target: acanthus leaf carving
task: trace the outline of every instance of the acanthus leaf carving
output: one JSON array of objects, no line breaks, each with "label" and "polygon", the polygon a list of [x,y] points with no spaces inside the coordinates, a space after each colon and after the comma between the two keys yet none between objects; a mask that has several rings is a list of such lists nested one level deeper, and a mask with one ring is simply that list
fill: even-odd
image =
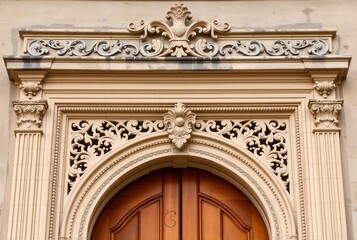
[{"label": "acanthus leaf carving", "polygon": [[314,87],[317,92],[324,98],[326,99],[336,87],[335,82],[331,80],[326,80],[328,81],[316,81]]},{"label": "acanthus leaf carving", "polygon": [[30,99],[31,99],[35,96],[36,96],[38,92],[42,89],[42,85],[41,82],[27,81],[23,81],[19,86],[20,89],[22,89],[26,96]]},{"label": "acanthus leaf carving", "polygon": [[[115,40],[111,37],[104,39],[91,38],[83,39],[50,39],[29,39],[27,46],[27,53],[34,56],[52,55],[55,51],[58,56],[80,57],[94,55],[105,57],[113,56],[124,57],[134,57],[138,56],[151,57],[216,57],[231,55],[256,56],[264,55],[273,57],[278,56],[297,56],[302,55],[319,56],[323,56],[328,54],[331,48],[329,45],[329,38],[319,39],[319,35],[314,36],[302,39],[281,37],[276,37],[274,40],[269,37],[260,37],[254,36],[250,39],[245,37],[234,39],[230,37],[223,39],[218,38],[218,34],[231,35],[231,28],[229,23],[220,24],[215,20],[211,22],[202,20],[192,21],[193,15],[183,4],[176,4],[167,12],[166,17],[169,23],[159,20],[154,20],[147,22],[142,20],[139,24],[129,23],[127,27],[128,31],[137,35],[132,38],[125,37],[129,42],[124,42],[119,39]],[[233,35],[237,36],[235,32]]]},{"label": "acanthus leaf carving", "polygon": [[315,55],[319,56],[327,54],[329,49],[328,43],[325,41],[320,39],[316,40],[315,39],[309,40],[305,39],[303,40],[298,40],[294,43],[291,41],[277,40],[273,42],[270,48],[267,47],[265,43],[256,40],[246,41],[237,40],[236,43],[232,44],[231,43],[221,46],[219,51],[220,55],[224,56],[227,54],[239,53],[246,56],[258,56],[264,53],[270,56],[299,56],[302,49],[308,48],[307,51],[309,55]]},{"label": "acanthus leaf carving", "polygon": [[139,50],[135,45],[131,44],[124,44],[121,40],[114,41],[104,40],[100,40],[93,43],[88,47],[86,41],[80,39],[69,41],[62,41],[53,39],[49,40],[42,39],[38,40],[33,40],[28,44],[27,49],[28,53],[33,56],[40,56],[49,54],[49,49],[53,49],[57,51],[58,56],[66,56],[64,55],[73,56],[88,56],[95,53],[96,54],[103,57],[114,56],[119,54],[123,52],[135,56],[139,54]]},{"label": "acanthus leaf carving", "polygon": [[166,130],[169,136],[169,137],[178,149],[181,149],[183,146],[191,136],[192,128],[196,121],[196,114],[193,113],[180,102],[176,104],[175,103],[175,107],[164,114],[164,122],[168,128]]},{"label": "acanthus leaf carving", "polygon": [[[219,26],[217,21],[210,22],[206,21],[196,21],[187,26],[186,23],[192,19],[193,15],[183,4],[177,4],[168,11],[166,17],[173,25],[169,25],[161,21],[154,20],[147,23],[141,21],[139,26],[137,26],[133,23],[129,23],[128,28],[129,31],[135,33],[142,33],[141,39],[145,39],[150,35],[156,35],[163,38],[162,40],[159,38],[154,38],[151,43],[145,43],[139,52],[144,56],[151,57],[162,57],[166,56],[181,57],[189,56],[200,57],[210,57],[215,56],[218,52],[218,45],[213,42],[207,43],[207,39],[199,39],[195,44],[191,44],[191,40],[195,39],[198,35],[208,35],[214,39],[218,37],[216,33],[227,32],[230,30],[230,25],[225,22],[223,26]],[[167,44],[163,44],[164,39],[168,39]]]},{"label": "acanthus leaf carving", "polygon": [[320,127],[325,127],[329,128],[334,127],[338,127],[339,125],[339,115],[342,108],[343,102],[343,100],[310,100],[309,103],[309,108],[312,115],[313,115],[314,121],[315,126]]},{"label": "acanthus leaf carving", "polygon": [[198,120],[193,127],[195,131],[218,135],[233,142],[237,145],[241,146],[261,159],[267,166],[271,168],[273,172],[282,182],[288,191],[290,185],[288,161],[287,130],[286,122],[279,120],[231,120],[225,119],[223,120]]},{"label": "acanthus leaf carving", "polygon": [[153,121],[149,120],[137,121],[139,120],[110,120],[94,121],[90,122],[86,120],[79,120],[81,121],[76,121],[71,124],[71,141],[68,176],[68,192],[70,191],[78,180],[84,173],[89,166],[95,162],[94,160],[103,156],[129,141],[135,139],[140,136],[156,132],[162,132],[165,130],[165,126],[162,120]]},{"label": "acanthus leaf carving", "polygon": [[13,107],[18,119],[17,122],[18,126],[23,129],[40,128],[42,125],[42,119],[48,107],[47,101],[45,100],[41,100],[39,101],[13,101]]}]

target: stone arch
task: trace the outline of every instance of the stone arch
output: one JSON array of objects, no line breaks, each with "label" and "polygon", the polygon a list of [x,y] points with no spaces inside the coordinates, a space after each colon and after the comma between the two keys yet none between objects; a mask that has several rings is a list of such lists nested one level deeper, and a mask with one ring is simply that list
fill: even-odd
[{"label": "stone arch", "polygon": [[63,217],[61,223],[60,235],[61,239],[82,240],[88,239],[94,223],[101,210],[114,194],[130,182],[154,170],[167,167],[194,167],[209,171],[225,179],[244,192],[255,205],[263,217],[271,239],[296,239],[296,227],[291,204],[285,190],[272,173],[264,164],[246,151],[231,143],[209,134],[201,133],[194,133],[188,143],[182,151],[178,151],[170,141],[165,133],[155,133],[128,143],[104,157],[93,166],[80,180],[69,196],[65,204]]}]

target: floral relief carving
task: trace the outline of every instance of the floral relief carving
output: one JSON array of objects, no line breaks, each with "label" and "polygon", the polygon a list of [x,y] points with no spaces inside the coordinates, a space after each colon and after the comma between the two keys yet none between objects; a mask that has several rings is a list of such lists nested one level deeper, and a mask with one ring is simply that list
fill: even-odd
[{"label": "floral relief carving", "polygon": [[330,127],[338,127],[339,125],[339,115],[342,108],[343,102],[342,100],[310,100],[309,103],[309,107],[310,111],[313,116],[314,120],[314,124],[318,127],[320,126],[329,128]]},{"label": "floral relief carving", "polygon": [[225,56],[227,54],[239,53],[246,56],[258,56],[264,53],[270,56],[299,56],[302,50],[307,48],[308,55],[317,55],[319,56],[328,54],[329,48],[328,44],[326,41],[319,39],[304,39],[306,40],[289,41],[277,40],[272,43],[271,47],[267,47],[267,44],[257,40],[245,41],[238,40],[235,44],[226,44],[221,47],[219,53],[221,56]]},{"label": "floral relief carving", "polygon": [[166,57],[170,56],[179,58],[188,56],[193,57],[223,57],[229,55],[256,56],[264,55],[267,56],[295,56],[304,55],[321,56],[326,55],[330,52],[330,47],[327,39],[310,38],[302,39],[282,39],[278,37],[276,39],[264,38],[260,40],[252,38],[232,39],[219,39],[218,34],[223,34],[228,35],[230,31],[230,24],[226,23],[219,25],[217,20],[211,22],[202,20],[192,21],[193,16],[190,10],[182,4],[176,4],[167,12],[166,17],[169,23],[159,20],[155,20],[147,22],[141,21],[138,25],[134,23],[129,23],[127,28],[129,32],[142,35],[133,39],[128,39],[126,43],[119,39],[115,40],[111,38],[96,40],[98,39],[30,39],[27,45],[27,53],[33,56],[51,55],[54,50],[58,56],[85,56],[96,55],[106,57],[110,56],[127,57],[134,57],[138,56],[147,57]]},{"label": "floral relief carving", "polygon": [[86,170],[91,163],[96,159],[103,156],[112,150],[142,135],[148,134],[156,132],[161,132],[165,131],[165,126],[162,120],[153,121],[149,120],[140,121],[134,120],[129,120],[111,121],[107,120],[90,122],[85,120],[73,122],[71,126],[71,139],[70,156],[68,176],[68,191],[70,191],[79,178]]},{"label": "floral relief carving", "polygon": [[269,166],[273,172],[282,182],[288,191],[290,182],[289,177],[288,157],[287,136],[287,127],[285,122],[280,120],[241,120],[243,121],[235,120],[198,120],[194,126],[194,131],[206,132],[206,133],[218,135],[231,141],[238,145],[243,147],[255,155]]},{"label": "floral relief carving", "polygon": [[43,39],[33,40],[28,44],[27,49],[28,53],[33,56],[40,56],[49,54],[49,49],[57,50],[58,56],[88,56],[94,54],[105,57],[118,55],[122,53],[129,54],[135,56],[139,54],[138,48],[132,44],[125,44],[119,40],[114,41],[106,40],[100,40],[93,43],[88,43],[84,40],[77,39],[72,41],[68,40],[63,41],[54,39],[47,40]]},{"label": "floral relief carving", "polygon": [[314,87],[317,92],[324,98],[326,99],[336,87],[336,86],[333,81],[316,81]]},{"label": "floral relief carving", "polygon": [[22,89],[26,96],[30,99],[32,99],[32,97],[36,96],[36,95],[42,88],[41,82],[25,81],[27,82],[22,82],[19,86],[20,89]]},{"label": "floral relief carving", "polygon": [[13,101],[13,106],[15,114],[16,112],[17,118],[17,125],[21,128],[29,129],[34,128],[40,128],[42,125],[42,121],[43,117],[45,114],[48,107],[47,102],[46,100],[43,100],[39,101]]},{"label": "floral relief carving", "polygon": [[207,56],[213,56],[217,54],[218,50],[218,45],[212,41],[208,43],[206,39],[200,38],[195,44],[191,44],[191,40],[200,35],[208,35],[214,39],[217,38],[216,32],[228,32],[230,29],[230,25],[226,22],[221,28],[216,20],[211,23],[206,21],[196,21],[187,26],[187,22],[191,20],[193,16],[191,12],[182,4],[177,4],[167,12],[166,17],[171,23],[171,26],[161,21],[154,20],[147,23],[141,21],[140,26],[137,27],[133,22],[128,25],[128,30],[135,33],[142,33],[141,39],[146,39],[151,34],[169,39],[168,40],[166,45],[160,38],[154,38],[151,43],[145,43],[140,51],[143,56],[153,57],[170,56],[180,57],[187,56],[194,56],[198,57]]},{"label": "floral relief carving", "polygon": [[164,122],[168,128],[166,130],[169,135],[169,137],[178,149],[181,149],[183,146],[191,136],[192,128],[193,124],[195,124],[196,120],[196,115],[189,110],[185,105],[179,102],[180,103],[175,104],[175,107],[164,114]]}]

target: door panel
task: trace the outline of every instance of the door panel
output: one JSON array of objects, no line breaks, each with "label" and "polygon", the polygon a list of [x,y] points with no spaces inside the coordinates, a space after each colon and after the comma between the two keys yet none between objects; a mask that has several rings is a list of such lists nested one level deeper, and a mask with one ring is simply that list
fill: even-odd
[{"label": "door panel", "polygon": [[189,169],[167,169],[156,171],[137,180],[127,186],[112,198],[102,211],[97,220],[92,233],[92,240],[223,240],[267,240],[268,236],[264,223],[258,211],[248,198],[239,190],[224,180],[210,173],[200,170],[188,168]]}]

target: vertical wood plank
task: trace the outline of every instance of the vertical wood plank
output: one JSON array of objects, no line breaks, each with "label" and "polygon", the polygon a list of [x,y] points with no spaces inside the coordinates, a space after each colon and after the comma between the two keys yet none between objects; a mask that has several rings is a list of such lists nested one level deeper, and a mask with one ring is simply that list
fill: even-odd
[{"label": "vertical wood plank", "polygon": [[164,191],[163,214],[162,218],[163,224],[163,240],[178,240],[180,236],[180,194],[180,177],[179,172],[172,169],[167,169],[164,174]]},{"label": "vertical wood plank", "polygon": [[182,169],[182,228],[182,240],[198,240],[198,232],[199,234],[198,225],[199,221],[198,216],[198,190],[197,171],[194,169],[187,168],[189,169]]}]

